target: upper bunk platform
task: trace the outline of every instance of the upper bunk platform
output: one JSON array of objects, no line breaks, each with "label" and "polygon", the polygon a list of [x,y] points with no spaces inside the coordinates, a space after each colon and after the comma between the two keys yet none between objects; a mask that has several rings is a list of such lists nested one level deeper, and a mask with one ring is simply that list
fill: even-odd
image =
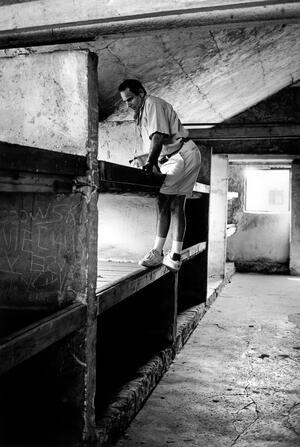
[{"label": "upper bunk platform", "polygon": [[[141,169],[140,169],[100,160],[99,163],[99,192],[111,192],[120,193],[129,192],[134,193],[139,192],[157,194],[165,178],[165,175],[153,173],[154,174],[147,174]],[[193,197],[197,197],[203,193],[209,193],[210,189],[209,185],[203,183],[197,182],[194,188]]]},{"label": "upper bunk platform", "polygon": [[99,188],[100,192],[139,192],[158,193],[159,189],[164,181],[165,176],[161,174],[146,174],[143,170],[100,160],[99,163]]},{"label": "upper bunk platform", "polygon": [[[42,192],[49,192],[50,183],[44,184],[43,176],[58,176],[54,180],[52,184],[54,191],[67,185],[59,182],[60,177],[68,177],[72,179],[86,175],[88,170],[87,159],[83,156],[27,146],[22,146],[0,141],[0,187],[2,191],[15,193],[16,189],[37,192],[39,186]],[[165,178],[164,174],[147,174],[141,169],[100,160],[98,161],[99,175],[99,183],[98,187],[100,193],[108,192],[121,193],[140,193],[157,194]],[[199,182],[194,186],[193,197],[197,197],[203,193],[209,193],[209,185]],[[22,175],[22,173],[29,173],[39,176],[38,186],[36,180],[30,184]],[[81,187],[80,181],[73,184]],[[71,189],[67,187],[66,192]],[[8,182],[7,177],[11,177]]]},{"label": "upper bunk platform", "polygon": [[72,177],[85,175],[87,170],[87,164],[86,157],[77,155],[49,150],[27,146],[22,146],[0,141],[0,171],[8,171],[15,172],[17,171],[41,174],[50,174],[72,176]]}]

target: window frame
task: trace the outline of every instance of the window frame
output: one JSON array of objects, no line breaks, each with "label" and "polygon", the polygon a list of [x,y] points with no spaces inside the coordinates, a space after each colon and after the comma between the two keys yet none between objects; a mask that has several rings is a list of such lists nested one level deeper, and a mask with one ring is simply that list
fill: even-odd
[{"label": "window frame", "polygon": [[251,171],[264,171],[268,172],[273,171],[288,171],[288,201],[286,210],[271,210],[247,209],[247,197],[249,185],[248,184],[249,180],[245,174],[244,183],[244,198],[243,209],[244,213],[253,214],[286,214],[291,212],[291,168],[288,166],[284,167],[251,167]]}]

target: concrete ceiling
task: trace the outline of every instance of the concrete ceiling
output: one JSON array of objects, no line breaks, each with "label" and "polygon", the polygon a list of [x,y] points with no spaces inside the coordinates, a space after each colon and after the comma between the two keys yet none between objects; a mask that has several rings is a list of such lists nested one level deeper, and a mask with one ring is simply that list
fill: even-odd
[{"label": "concrete ceiling", "polygon": [[[297,82],[300,78],[300,22],[288,16],[288,8],[300,2],[240,1],[157,1],[140,4],[141,2],[116,1],[100,2],[102,7],[106,5],[105,26],[112,27],[100,32],[98,27],[103,25],[103,19],[91,38],[89,33],[85,35],[86,42],[76,43],[76,35],[72,43],[47,46],[43,45],[26,47],[21,50],[2,50],[2,54],[9,55],[19,52],[49,51],[68,48],[87,48],[97,53],[99,60],[98,76],[99,80],[100,119],[117,121],[133,119],[121,103],[117,89],[120,82],[126,77],[139,78],[145,85],[148,92],[162,97],[173,104],[184,123],[219,123],[238,114],[284,88]],[[37,0],[33,2],[21,2],[21,5],[28,4],[40,6],[40,17],[41,25],[48,26],[54,21],[49,12],[45,12],[48,2]],[[261,11],[267,10],[273,4],[277,4],[276,20],[260,20]],[[75,13],[71,6],[83,1],[66,0],[61,21],[68,24],[67,15],[67,7],[72,11],[72,20],[76,19]],[[131,21],[143,12],[147,20],[144,32],[140,23],[135,29]],[[235,15],[247,12],[251,4],[251,13],[255,20],[232,19]],[[91,8],[87,9],[85,18],[91,20],[100,12],[99,6],[97,10]],[[181,16],[180,26],[176,26],[176,21],[170,22],[170,9]],[[16,16],[11,11],[11,24],[16,26]],[[20,15],[20,26],[27,26],[24,17]],[[182,20],[182,13],[191,13],[188,20]],[[217,13],[230,14],[221,21]],[[76,21],[77,33],[81,23]],[[3,2],[0,2],[0,9],[4,10]],[[160,16],[164,18],[165,22],[159,22]],[[116,24],[121,23],[118,33]],[[195,24],[197,20],[202,22],[199,26]],[[129,18],[123,14],[131,14]],[[127,21],[131,27],[127,28]],[[193,21],[192,16],[198,19]]]},{"label": "concrete ceiling", "polygon": [[184,29],[154,32],[144,36],[126,36],[120,39],[99,39],[91,46],[99,57],[99,84],[100,104],[102,117],[117,120],[129,119],[130,115],[120,105],[119,96],[116,90],[118,85],[124,78],[131,77],[140,79],[146,86],[149,92],[162,97],[173,104],[184,123],[219,123],[241,112],[300,79],[300,24],[283,25],[277,24],[219,30]]}]

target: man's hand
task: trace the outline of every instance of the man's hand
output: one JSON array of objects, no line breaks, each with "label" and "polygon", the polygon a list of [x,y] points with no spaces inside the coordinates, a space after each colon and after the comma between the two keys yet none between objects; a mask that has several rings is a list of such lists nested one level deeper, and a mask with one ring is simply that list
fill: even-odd
[{"label": "man's hand", "polygon": [[145,173],[149,175],[153,173],[153,167],[154,165],[152,163],[148,162],[146,162],[143,167],[144,168],[142,168]]},{"label": "man's hand", "polygon": [[151,141],[150,146],[149,155],[147,160],[143,167],[143,169],[146,173],[147,174],[152,174],[155,167],[155,172],[159,174],[160,170],[158,164],[158,158],[162,149],[162,146],[164,135],[158,132],[155,132],[151,137]]}]

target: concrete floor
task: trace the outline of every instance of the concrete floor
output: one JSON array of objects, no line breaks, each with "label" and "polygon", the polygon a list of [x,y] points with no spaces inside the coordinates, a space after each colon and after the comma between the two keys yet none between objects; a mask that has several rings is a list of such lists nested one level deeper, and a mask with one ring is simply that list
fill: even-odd
[{"label": "concrete floor", "polygon": [[122,438],[114,445],[120,447],[158,447],[171,445],[175,447],[253,447],[294,447],[300,445],[300,368],[299,364],[300,342],[299,334],[300,322],[300,277],[251,274],[235,274],[211,308],[204,317],[185,346]]}]

